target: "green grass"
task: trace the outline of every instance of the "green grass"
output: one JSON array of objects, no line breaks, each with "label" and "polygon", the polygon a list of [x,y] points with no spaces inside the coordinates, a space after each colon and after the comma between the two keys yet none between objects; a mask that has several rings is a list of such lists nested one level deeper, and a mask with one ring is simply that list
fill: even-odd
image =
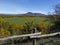
[{"label": "green grass", "polygon": [[17,17],[13,18],[4,18],[4,20],[9,22],[13,24],[24,25],[26,23],[24,22],[31,21],[32,21],[37,24],[37,23],[46,22],[44,23],[49,24],[49,22],[47,18],[43,17]]}]

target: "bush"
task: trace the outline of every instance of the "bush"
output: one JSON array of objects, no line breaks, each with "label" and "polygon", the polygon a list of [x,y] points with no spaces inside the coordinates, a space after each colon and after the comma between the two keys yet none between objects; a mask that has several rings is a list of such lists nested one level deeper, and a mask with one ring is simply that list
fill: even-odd
[{"label": "bush", "polygon": [[42,23],[37,24],[36,27],[39,32],[42,32],[42,34],[47,34],[48,33],[47,26],[46,24],[42,22]]},{"label": "bush", "polygon": [[1,28],[1,32],[0,33],[1,33],[1,37],[5,37],[10,36],[10,32],[8,30]]}]

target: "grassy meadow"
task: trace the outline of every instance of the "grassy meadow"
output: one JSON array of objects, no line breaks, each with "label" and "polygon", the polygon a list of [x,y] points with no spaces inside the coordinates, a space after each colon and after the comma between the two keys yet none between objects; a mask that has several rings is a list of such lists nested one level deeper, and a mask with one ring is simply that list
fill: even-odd
[{"label": "grassy meadow", "polygon": [[4,18],[4,20],[13,24],[24,25],[25,25],[25,22],[27,22],[30,21],[28,22],[32,21],[36,24],[44,22],[45,24],[49,24],[50,22],[49,23],[48,18],[44,17],[13,17],[11,18]]}]

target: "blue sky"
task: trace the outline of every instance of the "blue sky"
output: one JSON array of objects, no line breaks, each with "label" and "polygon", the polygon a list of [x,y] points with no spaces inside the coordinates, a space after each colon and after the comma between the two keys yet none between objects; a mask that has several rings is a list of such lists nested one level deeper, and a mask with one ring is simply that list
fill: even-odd
[{"label": "blue sky", "polygon": [[11,14],[19,14],[29,12],[38,13],[42,13],[47,14],[49,12],[53,12],[54,10],[53,11],[54,5],[55,5],[59,3],[60,3],[60,0],[0,0],[0,13]]}]

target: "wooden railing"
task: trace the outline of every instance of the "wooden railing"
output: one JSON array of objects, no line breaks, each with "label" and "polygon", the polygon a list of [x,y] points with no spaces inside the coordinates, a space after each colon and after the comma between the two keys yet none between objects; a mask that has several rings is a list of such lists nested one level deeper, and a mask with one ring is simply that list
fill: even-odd
[{"label": "wooden railing", "polygon": [[59,32],[48,34],[41,35],[41,32],[37,33],[29,34],[22,35],[18,35],[12,36],[1,38],[0,39],[1,40],[6,40],[16,38],[20,37],[24,37],[29,36],[31,38],[35,38],[46,37],[53,36],[59,34],[60,34],[60,32]]}]

